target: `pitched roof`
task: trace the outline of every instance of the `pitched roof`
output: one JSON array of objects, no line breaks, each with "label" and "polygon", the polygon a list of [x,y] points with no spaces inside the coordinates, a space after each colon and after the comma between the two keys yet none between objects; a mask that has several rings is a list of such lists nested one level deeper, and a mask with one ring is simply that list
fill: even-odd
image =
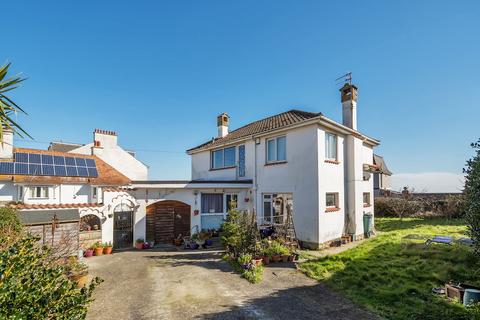
[{"label": "pitched roof", "polygon": [[224,137],[218,138],[214,138],[206,142],[186,151],[189,152],[205,149],[216,146],[238,139],[250,136],[255,134],[264,133],[307,121],[311,119],[323,115],[320,113],[314,113],[293,109],[288,111],[253,122],[230,132]]},{"label": "pitched roof", "polygon": [[78,148],[84,146],[84,144],[80,144],[63,142],[58,142],[54,141],[56,142],[51,142],[49,147],[48,148],[49,151],[64,152],[69,152]]},{"label": "pitched roof", "polygon": [[101,207],[104,205],[101,203],[83,203],[61,204],[27,204],[20,203],[16,204],[12,204],[7,206],[16,209],[20,210],[27,209],[65,209],[82,208],[86,208]]},{"label": "pitched roof", "polygon": [[373,163],[377,166],[379,171],[384,174],[388,175],[392,175],[392,173],[388,168],[384,160],[381,156],[374,154],[373,157]]},{"label": "pitched roof", "polygon": [[126,185],[130,183],[130,179],[108,164],[96,156],[63,152],[58,152],[47,150],[42,150],[26,148],[14,148],[13,152],[21,152],[65,156],[69,157],[77,155],[83,158],[90,158],[95,160],[99,177],[94,178],[92,177],[72,177],[56,176],[22,175],[6,175],[4,174],[0,175],[0,180],[3,181],[10,180],[21,183],[34,183],[57,184],[62,184],[75,183],[97,185]]}]

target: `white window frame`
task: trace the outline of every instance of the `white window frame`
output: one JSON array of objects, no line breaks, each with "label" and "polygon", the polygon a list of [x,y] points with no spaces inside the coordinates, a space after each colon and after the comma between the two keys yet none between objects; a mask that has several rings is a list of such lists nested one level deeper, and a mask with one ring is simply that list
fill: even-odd
[{"label": "white window frame", "polygon": [[[281,135],[283,136],[278,136],[266,139],[265,142],[265,159],[267,164],[276,163],[283,163],[287,161],[287,142],[286,135]],[[278,140],[282,138],[286,139],[285,140],[285,159],[278,160],[278,152],[277,148],[278,144]],[[269,143],[270,141],[274,141],[274,153],[275,159],[271,160],[270,161],[268,157],[269,153]]]},{"label": "white window frame", "polygon": [[[32,199],[49,199],[49,196],[50,190],[49,186],[31,186],[33,187],[29,187],[30,195],[29,193],[29,198]],[[37,196],[37,190],[40,189],[40,196]]]},{"label": "white window frame", "polygon": [[[369,192],[364,192],[363,195],[363,204],[366,205],[370,206],[371,204],[371,193]],[[369,202],[365,202],[365,196],[368,195],[367,199],[368,201]]]},{"label": "white window frame", "polygon": [[[237,154],[238,154],[236,146],[231,146],[223,148],[219,149],[213,150],[210,152],[210,169],[215,170],[231,168],[233,168],[237,166]],[[234,151],[234,163],[235,164],[226,166],[225,163],[225,150],[228,149],[233,149]],[[214,154],[219,151],[223,152],[222,153],[222,165],[218,167],[214,167],[215,161]]]},{"label": "white window frame", "polygon": [[[325,204],[326,208],[339,208],[339,193],[337,192],[327,192],[325,195]],[[327,197],[330,195],[334,195],[334,205],[327,205]]]},{"label": "white window frame", "polygon": [[[273,194],[269,193],[264,193],[266,194],[262,194],[262,207],[263,223],[273,223]],[[265,212],[265,202],[270,203],[270,211],[268,214],[269,220],[266,219],[267,216]]]},{"label": "white window frame", "polygon": [[[334,134],[330,132],[325,132],[325,159],[328,160],[338,161],[338,135]],[[334,137],[335,149],[335,153],[334,157],[330,157],[329,153],[330,141],[329,137]]]},{"label": "white window frame", "polygon": [[228,206],[227,200],[227,196],[230,196],[231,198],[235,197],[236,199],[236,208],[234,209],[238,209],[238,194],[236,193],[224,193],[224,211],[225,215],[228,214],[229,209]]}]

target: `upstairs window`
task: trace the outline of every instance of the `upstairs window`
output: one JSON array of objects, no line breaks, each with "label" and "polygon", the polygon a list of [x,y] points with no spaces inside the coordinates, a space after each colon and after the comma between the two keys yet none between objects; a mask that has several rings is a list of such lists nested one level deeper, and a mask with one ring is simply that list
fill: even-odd
[{"label": "upstairs window", "polygon": [[46,186],[37,186],[35,187],[31,187],[30,190],[30,198],[35,199],[47,199],[49,196],[49,188]]},{"label": "upstairs window", "polygon": [[286,138],[287,137],[284,136],[275,138],[271,139],[268,139],[266,144],[267,148],[266,154],[267,158],[267,163],[277,162],[281,162],[286,161]]},{"label": "upstairs window", "polygon": [[329,133],[325,133],[325,158],[329,160],[337,160],[337,136],[333,134]]},{"label": "upstairs window", "polygon": [[214,169],[218,169],[231,167],[235,166],[236,156],[236,148],[234,147],[231,147],[227,148],[216,150],[211,153],[211,168]]}]

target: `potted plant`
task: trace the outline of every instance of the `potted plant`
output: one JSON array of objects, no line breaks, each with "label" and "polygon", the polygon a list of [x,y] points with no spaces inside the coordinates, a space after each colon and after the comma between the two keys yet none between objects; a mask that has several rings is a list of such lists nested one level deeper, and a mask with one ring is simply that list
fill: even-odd
[{"label": "potted plant", "polygon": [[178,237],[174,239],[174,245],[177,246],[181,246],[182,242],[183,242],[182,235],[180,234],[177,236]]},{"label": "potted plant", "polygon": [[103,244],[103,254],[106,254],[107,255],[112,253],[112,249],[113,249],[111,242],[110,242]]},{"label": "potted plant", "polygon": [[255,258],[251,260],[251,263],[255,266],[260,266],[262,264],[263,258],[261,257],[255,257]]},{"label": "potted plant", "polygon": [[84,257],[88,258],[93,256],[94,251],[93,248],[89,248],[85,249],[84,253]]},{"label": "potted plant", "polygon": [[271,247],[267,248],[267,252],[269,256],[273,262],[279,262],[283,260],[283,256],[286,255],[288,261],[288,254],[289,252],[287,248],[279,242],[277,241],[273,241],[270,246]]},{"label": "potted plant", "polygon": [[83,263],[79,263],[76,257],[70,257],[67,265],[66,268],[68,278],[76,282],[78,288],[82,288],[86,285],[88,278],[88,269],[87,265]]},{"label": "potted plant", "polygon": [[100,242],[96,242],[93,246],[94,251],[94,255],[97,256],[101,256],[103,253],[103,247],[101,243]]},{"label": "potted plant", "polygon": [[240,265],[242,269],[246,270],[251,268],[252,266],[252,262],[251,264],[252,259],[252,255],[248,254],[241,254],[237,260],[237,261]]},{"label": "potted plant", "polygon": [[143,249],[144,238],[143,240],[143,238],[139,238],[136,240],[135,247],[135,248],[139,250]]}]

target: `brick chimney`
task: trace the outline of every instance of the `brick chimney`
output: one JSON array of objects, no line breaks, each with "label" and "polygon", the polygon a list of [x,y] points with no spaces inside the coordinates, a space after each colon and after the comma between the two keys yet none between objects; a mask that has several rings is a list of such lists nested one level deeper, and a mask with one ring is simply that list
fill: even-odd
[{"label": "brick chimney", "polygon": [[116,132],[99,129],[95,129],[93,135],[94,133],[94,147],[97,148],[113,148],[117,146],[117,141],[118,137]]},{"label": "brick chimney", "polygon": [[219,138],[224,137],[228,134],[229,130],[228,128],[229,126],[229,117],[227,113],[222,113],[217,117],[218,137]]},{"label": "brick chimney", "polygon": [[343,121],[343,125],[344,125],[352,129],[357,130],[357,107],[358,89],[356,86],[349,83],[347,83],[340,89],[341,95]]}]

